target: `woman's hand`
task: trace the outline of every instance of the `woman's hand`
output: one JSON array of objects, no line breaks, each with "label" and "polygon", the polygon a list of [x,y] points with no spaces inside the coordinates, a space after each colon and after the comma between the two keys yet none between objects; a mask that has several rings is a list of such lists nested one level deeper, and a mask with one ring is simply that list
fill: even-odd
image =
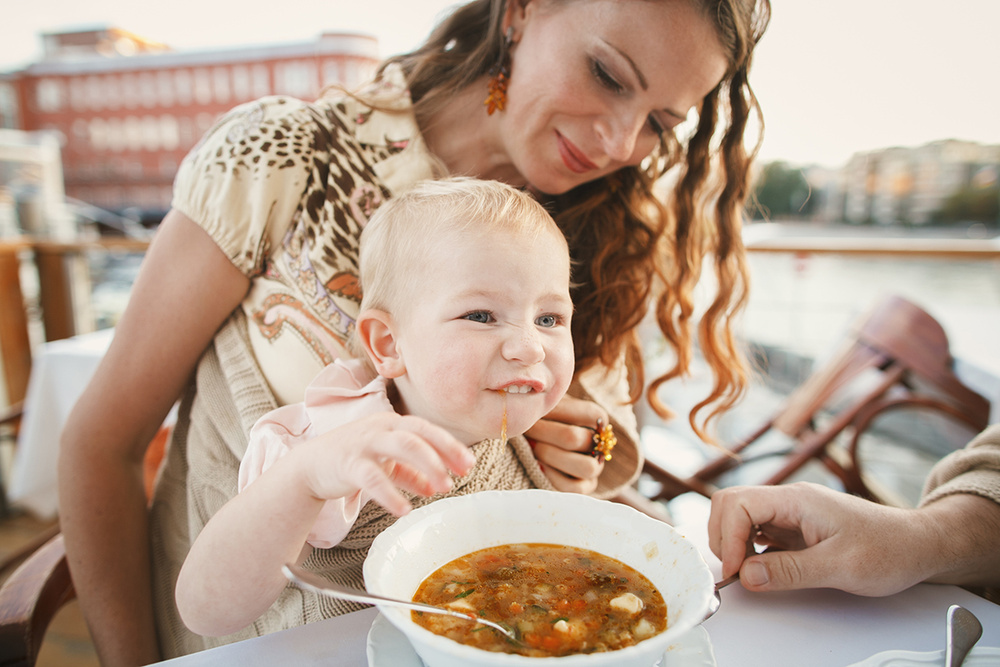
[{"label": "woman's hand", "polygon": [[566,395],[546,417],[536,423],[525,435],[533,445],[535,455],[545,475],[557,490],[566,492],[591,493],[596,489],[599,477],[604,467],[604,460],[592,457],[594,430],[599,420],[608,423],[608,414],[596,403]]}]

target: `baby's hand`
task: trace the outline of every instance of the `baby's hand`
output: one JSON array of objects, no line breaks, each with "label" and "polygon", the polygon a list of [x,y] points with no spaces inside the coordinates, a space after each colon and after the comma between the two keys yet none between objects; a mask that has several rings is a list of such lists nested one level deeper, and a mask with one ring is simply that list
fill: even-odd
[{"label": "baby's hand", "polygon": [[364,417],[314,438],[299,448],[309,468],[305,472],[311,494],[320,499],[349,497],[361,490],[396,516],[402,516],[410,511],[411,504],[396,488],[420,495],[428,496],[449,491],[453,484],[448,472],[463,476],[471,470],[475,460],[471,450],[443,429],[421,418],[386,412]]}]

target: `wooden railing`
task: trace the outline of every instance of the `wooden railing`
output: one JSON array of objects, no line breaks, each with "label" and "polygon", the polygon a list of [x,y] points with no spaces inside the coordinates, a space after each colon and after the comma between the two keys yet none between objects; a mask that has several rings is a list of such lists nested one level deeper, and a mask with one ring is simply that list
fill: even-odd
[{"label": "wooden railing", "polygon": [[38,271],[38,299],[45,341],[67,338],[83,332],[77,322],[80,311],[77,295],[80,290],[89,290],[90,286],[85,264],[86,253],[114,251],[144,252],[148,246],[148,240],[103,237],[92,241],[66,243],[24,238],[0,241],[0,348],[8,404],[24,400],[31,368],[31,344],[25,296],[21,281],[21,261],[31,261]]},{"label": "wooden railing", "polygon": [[[115,251],[144,252],[149,240],[104,237],[93,241],[66,243],[28,239],[0,240],[0,350],[5,378],[8,404],[22,400],[25,394],[31,367],[31,346],[28,317],[20,277],[21,264],[29,255],[38,272],[40,309],[45,341],[51,341],[69,337],[83,332],[77,322],[80,315],[76,291],[90,288],[89,279],[76,280],[87,253]],[[793,253],[799,256],[830,254],[977,260],[1000,260],[1000,239],[942,239],[891,237],[882,238],[854,237],[763,236],[750,234],[747,241],[748,253]]]},{"label": "wooden railing", "polygon": [[867,255],[895,257],[954,259],[1000,259],[1000,239],[947,239],[892,237],[786,237],[775,236],[746,241],[747,252],[756,253],[836,254],[841,255]]}]

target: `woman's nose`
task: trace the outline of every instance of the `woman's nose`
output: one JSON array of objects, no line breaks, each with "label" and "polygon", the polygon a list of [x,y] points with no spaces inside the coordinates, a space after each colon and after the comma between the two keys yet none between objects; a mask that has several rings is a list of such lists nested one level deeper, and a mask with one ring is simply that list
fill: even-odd
[{"label": "woman's nose", "polygon": [[646,122],[646,116],[631,112],[620,112],[616,115],[609,114],[598,119],[595,129],[600,140],[605,154],[616,162],[629,163],[635,153],[640,134]]},{"label": "woman's nose", "polygon": [[546,357],[540,336],[532,327],[514,329],[504,342],[501,352],[505,359],[512,361],[516,361],[527,364],[539,363]]}]

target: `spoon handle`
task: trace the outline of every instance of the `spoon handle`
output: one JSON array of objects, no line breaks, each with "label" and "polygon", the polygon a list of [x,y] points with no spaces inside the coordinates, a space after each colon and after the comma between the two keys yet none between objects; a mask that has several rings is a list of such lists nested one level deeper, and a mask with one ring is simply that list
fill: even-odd
[{"label": "spoon handle", "polygon": [[969,611],[958,605],[952,605],[947,611],[947,632],[946,655],[945,663],[946,667],[961,667],[967,655],[982,635],[982,627],[977,617]]},{"label": "spoon handle", "polygon": [[346,600],[367,604],[381,604],[385,606],[393,606],[418,611],[456,616],[462,618],[468,619],[469,615],[451,610],[406,600],[385,597],[362,590],[336,584],[318,575],[291,564],[285,564],[282,569],[285,576],[291,581],[306,589],[316,593]]}]

